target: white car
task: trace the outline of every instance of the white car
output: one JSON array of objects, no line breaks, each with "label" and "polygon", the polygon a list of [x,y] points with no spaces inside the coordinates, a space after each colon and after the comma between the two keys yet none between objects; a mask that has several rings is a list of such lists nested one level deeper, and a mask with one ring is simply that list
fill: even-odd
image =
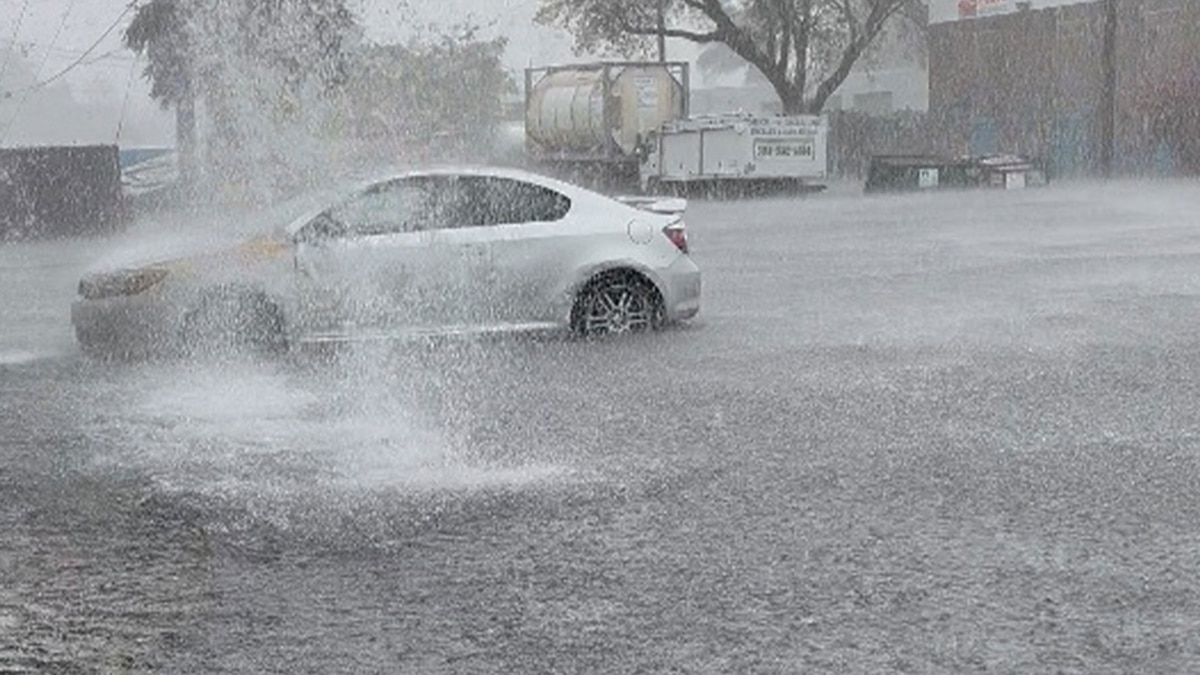
[{"label": "white car", "polygon": [[310,342],[392,339],[408,336],[563,329],[585,336],[642,331],[694,316],[700,308],[701,272],[689,256],[683,213],[687,202],[679,199],[613,199],[567,183],[521,171],[501,169],[458,169],[401,172],[331,193],[314,194],[258,214],[259,219],[280,219],[271,232],[222,250],[87,275],[81,281],[71,317],[81,349],[88,353],[107,356],[134,356],[157,352],[235,346],[271,352]]}]

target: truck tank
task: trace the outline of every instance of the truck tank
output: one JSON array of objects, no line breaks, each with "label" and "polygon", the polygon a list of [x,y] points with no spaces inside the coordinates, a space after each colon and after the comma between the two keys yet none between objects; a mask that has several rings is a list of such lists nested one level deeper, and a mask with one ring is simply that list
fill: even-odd
[{"label": "truck tank", "polygon": [[527,93],[525,115],[525,129],[531,152],[539,158],[548,159],[620,161],[635,159],[638,142],[665,122],[685,116],[687,112],[687,63],[615,62],[534,69],[526,71]]}]

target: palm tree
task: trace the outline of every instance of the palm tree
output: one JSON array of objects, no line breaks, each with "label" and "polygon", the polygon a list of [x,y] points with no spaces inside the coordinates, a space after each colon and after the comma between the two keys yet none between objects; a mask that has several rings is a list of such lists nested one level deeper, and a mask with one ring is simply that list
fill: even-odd
[{"label": "palm tree", "polygon": [[152,0],[139,8],[124,34],[125,45],[137,54],[147,56],[148,62],[143,75],[151,82],[151,97],[160,102],[164,108],[174,106],[176,115],[176,150],[178,154],[181,180],[185,185],[190,185],[195,177],[196,158],[195,153],[196,142],[195,90],[189,53],[189,37],[187,29],[187,7],[179,0]]},{"label": "palm tree", "polygon": [[[176,114],[176,142],[183,184],[191,185],[196,174],[196,98],[203,98],[218,115],[226,103],[213,90],[229,89],[217,81],[246,64],[226,61],[229,53],[250,59],[279,73],[292,94],[299,94],[304,82],[314,77],[325,91],[337,88],[348,78],[349,58],[357,25],[344,0],[232,0],[199,6],[192,0],[152,0],[139,7],[124,34],[125,46],[148,59],[144,74],[151,84],[151,96],[165,107],[174,107]],[[213,68],[214,58],[222,67]],[[232,33],[222,32],[231,25]]]}]

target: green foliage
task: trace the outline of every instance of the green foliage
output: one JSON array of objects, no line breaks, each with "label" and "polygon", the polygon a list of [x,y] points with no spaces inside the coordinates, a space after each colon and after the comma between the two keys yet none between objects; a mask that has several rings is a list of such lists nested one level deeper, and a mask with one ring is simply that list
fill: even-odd
[{"label": "green foliage", "polygon": [[[501,63],[507,42],[503,38],[480,40],[477,27],[463,24],[401,45],[364,46],[359,39],[359,30],[344,0],[210,0],[201,6],[196,0],[152,0],[139,8],[124,37],[128,48],[149,58],[145,73],[152,86],[151,95],[165,106],[177,105],[190,94],[207,101],[213,115],[230,118],[231,94],[260,100],[287,100],[289,109],[303,104],[314,89],[341,103],[341,117],[350,119],[360,135],[422,135],[476,129],[489,130],[500,118],[504,98],[516,92],[515,84]],[[269,91],[248,91],[250,83],[258,89],[280,87],[283,98]]]},{"label": "green foliage", "polygon": [[124,34],[125,45],[132,51],[149,58],[144,74],[151,84],[151,96],[165,107],[179,103],[188,93],[188,46],[190,41],[186,28],[188,17],[185,9],[178,0],[152,0],[139,8]]},{"label": "green foliage", "polygon": [[350,112],[358,135],[366,137],[407,135],[417,138],[427,138],[440,134],[486,134],[501,120],[504,98],[516,93],[515,83],[503,67],[502,59],[507,39],[479,40],[475,26],[457,26],[447,32],[401,45],[378,46],[363,50],[348,88]]},{"label": "green foliage", "polygon": [[[151,0],[139,8],[124,35],[125,45],[134,52],[149,57],[145,75],[152,85],[151,96],[166,106],[177,104],[185,96],[201,90],[198,80],[212,77],[212,61],[235,55],[240,59],[280,71],[290,87],[297,90],[308,78],[314,78],[327,89],[343,84],[348,75],[348,54],[357,26],[344,0],[222,0],[200,4],[194,0]],[[220,47],[222,54],[211,54],[214,46]]]},{"label": "green foliage", "polygon": [[[575,37],[575,49],[580,53],[610,52],[624,56],[648,56],[653,40],[652,34],[628,30],[631,26],[655,26],[657,21],[657,0],[542,0],[537,16],[537,21],[545,25],[556,25],[565,28]],[[678,17],[680,7],[675,0],[667,0],[663,9]]]},{"label": "green foliage", "polygon": [[272,64],[282,73],[289,85],[296,87],[312,76],[327,91],[345,83],[348,78],[352,52],[357,38],[357,25],[344,0],[242,0],[244,4],[239,21],[246,39],[245,50],[262,62]]}]

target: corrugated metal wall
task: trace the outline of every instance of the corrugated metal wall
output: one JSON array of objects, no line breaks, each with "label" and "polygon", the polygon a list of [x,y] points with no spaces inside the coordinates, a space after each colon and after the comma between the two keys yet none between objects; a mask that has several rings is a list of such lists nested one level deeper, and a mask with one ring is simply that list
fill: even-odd
[{"label": "corrugated metal wall", "polygon": [[[1103,51],[1105,22],[1104,2],[1089,2],[1042,10],[1033,10],[986,18],[935,24],[930,27],[930,114],[941,129],[931,140],[938,151],[953,153],[1015,152],[1044,158],[1057,176],[1086,175],[1100,171],[1101,107],[1104,103]],[[1200,3],[1193,0],[1122,0],[1118,3],[1116,120],[1114,165],[1119,172],[1140,173],[1152,171],[1165,148],[1153,139],[1145,111],[1147,99],[1173,79],[1200,78]],[[1168,147],[1165,151],[1181,157],[1189,151],[1186,147]]]}]

